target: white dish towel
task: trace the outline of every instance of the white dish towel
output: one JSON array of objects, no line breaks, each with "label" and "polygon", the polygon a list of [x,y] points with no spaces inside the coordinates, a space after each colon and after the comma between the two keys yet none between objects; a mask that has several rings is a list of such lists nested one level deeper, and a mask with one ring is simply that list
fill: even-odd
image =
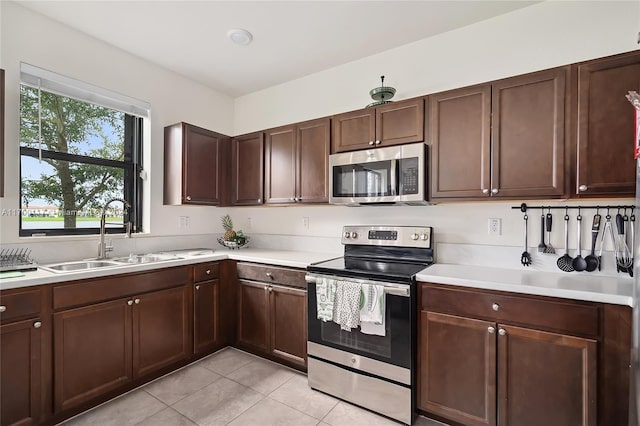
[{"label": "white dish towel", "polygon": [[336,289],[336,280],[327,278],[322,278],[316,281],[316,300],[317,318],[325,322],[333,319],[333,312]]},{"label": "white dish towel", "polygon": [[384,287],[379,285],[362,284],[360,310],[361,332],[367,334],[385,336],[386,332],[385,327],[385,300]]},{"label": "white dish towel", "polygon": [[353,328],[357,328],[360,324],[360,310],[361,288],[361,284],[353,282],[338,280],[336,283],[335,299],[333,307],[333,321],[341,326],[341,330],[349,331]]}]

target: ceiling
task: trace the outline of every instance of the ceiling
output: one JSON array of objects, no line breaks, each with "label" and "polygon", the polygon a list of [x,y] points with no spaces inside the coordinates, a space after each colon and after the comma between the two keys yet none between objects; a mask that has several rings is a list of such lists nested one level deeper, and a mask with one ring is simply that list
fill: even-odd
[{"label": "ceiling", "polygon": [[[52,18],[69,26],[232,97],[236,97],[327,69],[409,43],[531,5],[536,1],[214,1],[49,1],[20,1],[21,5]],[[231,28],[245,28],[253,34],[253,42],[247,46],[234,45],[225,35]]]}]

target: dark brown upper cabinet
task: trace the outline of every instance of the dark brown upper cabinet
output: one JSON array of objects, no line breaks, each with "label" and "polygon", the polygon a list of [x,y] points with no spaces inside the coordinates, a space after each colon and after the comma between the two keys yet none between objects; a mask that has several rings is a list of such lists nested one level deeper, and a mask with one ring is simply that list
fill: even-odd
[{"label": "dark brown upper cabinet", "polygon": [[164,185],[164,205],[175,205],[187,204],[194,205],[220,205],[226,181],[224,177],[226,164],[225,158],[226,146],[229,140],[227,136],[182,122],[165,127],[165,162]]},{"label": "dark brown upper cabinet", "polygon": [[265,202],[270,204],[291,203],[320,203],[328,201],[328,157],[330,153],[330,119],[326,118],[273,129],[266,132],[265,165]]},{"label": "dark brown upper cabinet", "polygon": [[4,162],[4,143],[5,123],[4,125],[5,117],[5,70],[0,68],[0,197],[4,197],[4,175],[5,171]]},{"label": "dark brown upper cabinet", "polygon": [[569,67],[563,67],[506,79],[487,84],[440,93],[429,96],[430,126],[430,137],[432,146],[431,199],[484,198],[559,198],[565,195],[565,110],[566,82]]},{"label": "dark brown upper cabinet", "polygon": [[571,196],[633,196],[635,192],[634,125],[634,110],[625,97],[628,91],[640,91],[640,52],[636,52],[587,62],[577,65],[577,101],[576,170],[573,174]]},{"label": "dark brown upper cabinet", "polygon": [[264,134],[261,132],[236,137],[232,139],[232,153],[231,170],[232,178],[231,205],[258,205],[263,203],[264,198],[263,194],[264,182]]},{"label": "dark brown upper cabinet", "polygon": [[364,149],[376,146],[380,147],[424,141],[424,98],[418,98],[386,104],[373,108],[369,108],[337,115],[332,118],[332,153]]}]

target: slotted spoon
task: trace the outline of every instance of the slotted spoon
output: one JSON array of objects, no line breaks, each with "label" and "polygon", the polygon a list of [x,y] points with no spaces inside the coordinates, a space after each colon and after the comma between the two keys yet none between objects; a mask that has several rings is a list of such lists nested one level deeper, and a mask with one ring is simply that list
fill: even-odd
[{"label": "slotted spoon", "polygon": [[565,224],[565,254],[557,259],[557,265],[562,271],[569,272],[573,272],[574,270],[572,263],[573,259],[568,253],[568,244],[569,238],[568,240],[569,214],[565,214],[564,218]]}]

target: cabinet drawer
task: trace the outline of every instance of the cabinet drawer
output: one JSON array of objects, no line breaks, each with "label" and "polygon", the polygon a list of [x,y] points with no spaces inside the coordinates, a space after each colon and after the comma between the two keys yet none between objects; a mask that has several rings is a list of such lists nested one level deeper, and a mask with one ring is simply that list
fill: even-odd
[{"label": "cabinet drawer", "polygon": [[4,323],[17,319],[38,316],[40,312],[41,296],[41,290],[38,288],[8,294],[5,292],[0,293],[0,317],[1,322]]},{"label": "cabinet drawer", "polygon": [[263,265],[241,262],[237,264],[237,270],[238,278],[277,284],[281,284],[289,286],[297,287],[306,289],[305,270],[294,269],[268,265]]},{"label": "cabinet drawer", "polygon": [[599,335],[599,305],[586,302],[568,301],[522,296],[516,296],[505,293],[477,291],[440,285],[422,284],[421,308],[425,310],[491,320],[498,322],[508,322],[552,330],[584,335],[595,336]]},{"label": "cabinet drawer", "polygon": [[211,262],[207,263],[199,264],[194,266],[194,276],[193,281],[198,282],[207,281],[219,277],[219,262]]},{"label": "cabinet drawer", "polygon": [[115,299],[152,291],[183,285],[189,282],[189,268],[184,266],[134,274],[130,274],[79,281],[69,284],[58,285],[53,288],[53,306],[55,310]]}]

